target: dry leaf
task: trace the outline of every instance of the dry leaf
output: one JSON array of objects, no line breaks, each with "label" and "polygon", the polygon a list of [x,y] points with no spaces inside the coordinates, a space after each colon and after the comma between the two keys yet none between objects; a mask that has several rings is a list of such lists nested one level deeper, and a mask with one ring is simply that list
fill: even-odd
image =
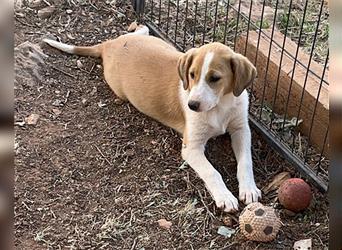
[{"label": "dry leaf", "polygon": [[161,228],[170,229],[171,225],[172,227],[172,222],[168,221],[165,219],[162,219],[158,220],[158,223]]},{"label": "dry leaf", "polygon": [[31,115],[25,118],[25,122],[30,125],[36,125],[40,116],[37,114],[31,114]]},{"label": "dry leaf", "polygon": [[135,20],[133,23],[132,22],[128,28],[128,32],[132,32],[136,30],[138,26],[137,22]]},{"label": "dry leaf", "polygon": [[272,182],[268,184],[268,186],[263,189],[263,192],[266,194],[279,188],[280,186],[283,182],[291,177],[289,172],[281,172],[273,178]]}]

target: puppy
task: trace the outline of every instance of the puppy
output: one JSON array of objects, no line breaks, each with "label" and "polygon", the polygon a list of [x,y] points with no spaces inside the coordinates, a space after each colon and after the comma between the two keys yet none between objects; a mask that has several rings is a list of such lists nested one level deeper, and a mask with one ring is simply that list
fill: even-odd
[{"label": "puppy", "polygon": [[248,123],[248,96],[245,89],[253,81],[257,74],[256,69],[247,58],[234,52],[228,47],[220,43],[213,43],[191,49],[185,53],[178,52],[173,46],[158,38],[148,35],[148,28],[144,26],[137,31],[91,47],[73,46],[47,39],[43,40],[51,46],[68,53],[102,58],[105,79],[117,96],[124,100],[128,100],[133,106],[143,113],[174,129],[183,135],[182,157],[195,171],[203,181],[218,206],[228,212],[238,211],[238,201],[225,185],[221,176],[204,155],[205,145],[210,138],[229,132],[231,136],[232,146],[237,162],[237,176],[239,183],[239,198],[247,204],[258,201],[262,194],[254,182],[251,152],[251,135]]}]

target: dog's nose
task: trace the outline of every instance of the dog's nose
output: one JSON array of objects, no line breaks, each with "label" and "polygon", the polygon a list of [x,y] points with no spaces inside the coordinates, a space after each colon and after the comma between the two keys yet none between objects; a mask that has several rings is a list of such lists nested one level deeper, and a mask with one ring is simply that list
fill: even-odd
[{"label": "dog's nose", "polygon": [[196,101],[189,101],[188,105],[190,109],[194,111],[198,111],[200,104],[200,102]]}]

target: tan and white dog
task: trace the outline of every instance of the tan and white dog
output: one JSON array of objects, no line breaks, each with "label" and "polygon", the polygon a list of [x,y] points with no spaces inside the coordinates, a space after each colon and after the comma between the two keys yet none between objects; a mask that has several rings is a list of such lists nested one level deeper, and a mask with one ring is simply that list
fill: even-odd
[{"label": "tan and white dog", "polygon": [[68,53],[103,58],[104,78],[117,96],[128,101],[141,112],[176,130],[183,135],[182,157],[196,172],[203,181],[218,206],[228,212],[238,211],[238,201],[225,185],[221,176],[204,155],[205,145],[210,138],[229,132],[231,136],[233,150],[237,160],[237,176],[239,183],[239,198],[247,204],[256,201],[262,196],[254,181],[251,152],[251,135],[248,123],[248,95],[245,89],[256,77],[256,69],[248,59],[220,43],[212,43],[188,50],[185,54],[177,51],[174,47],[160,39],[152,36],[148,36],[148,28],[144,26],[137,31],[90,47],[72,46],[47,39],[43,40],[53,47]]}]

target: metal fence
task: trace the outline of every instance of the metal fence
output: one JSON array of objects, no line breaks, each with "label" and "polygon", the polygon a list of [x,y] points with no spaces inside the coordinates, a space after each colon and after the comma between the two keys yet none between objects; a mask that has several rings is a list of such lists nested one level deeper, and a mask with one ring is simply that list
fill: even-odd
[{"label": "metal fence", "polygon": [[[259,131],[273,147],[321,190],[326,191],[328,187],[328,135],[329,131],[328,116],[324,117],[318,111],[322,90],[328,86],[327,75],[329,64],[328,37],[328,8],[325,0],[305,0],[301,1],[285,0],[184,0],[134,0],[133,5],[139,20],[147,25],[153,34],[171,42],[175,47],[182,51],[210,42],[216,41],[224,43],[240,53],[247,55],[259,70],[259,66],[263,69],[258,78],[258,86],[255,82],[249,89],[251,101],[250,110],[250,124]],[[291,70],[287,74],[290,80],[285,90],[286,96],[279,97],[282,78],[282,70],[285,66],[285,59],[288,68],[288,61],[292,60]],[[314,84],[315,94],[313,101],[309,104],[305,102],[307,83]],[[303,74],[300,83],[302,87],[294,99],[294,86],[299,68]],[[273,55],[278,56],[278,66],[275,74],[270,75],[271,68],[274,67],[272,60]],[[259,55],[266,41],[267,45],[263,52],[266,56],[263,61]],[[254,36],[254,50],[248,45]],[[302,126],[306,127],[306,132],[301,131]],[[313,134],[317,140],[312,144]],[[273,86],[269,87],[269,81],[273,81]],[[289,46],[290,39],[295,46]],[[279,31],[283,36],[278,37]],[[319,131],[315,128],[320,125]],[[303,56],[303,50],[307,57]]]}]

